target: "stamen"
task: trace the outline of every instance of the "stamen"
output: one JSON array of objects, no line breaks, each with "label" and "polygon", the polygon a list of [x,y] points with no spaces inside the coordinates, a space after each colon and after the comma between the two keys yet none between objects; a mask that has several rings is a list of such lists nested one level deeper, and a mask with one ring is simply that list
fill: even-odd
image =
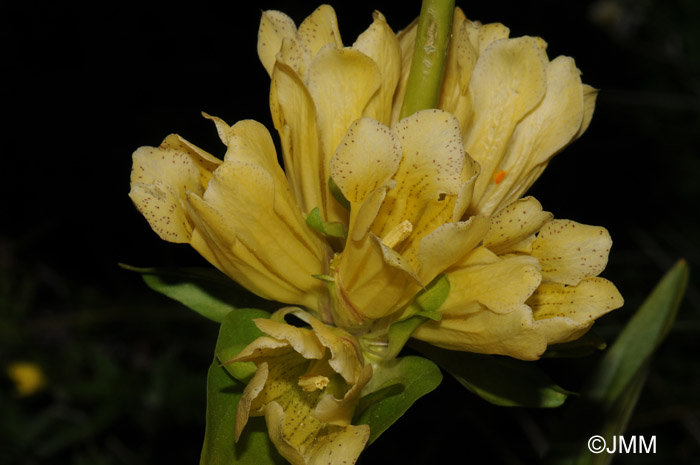
[{"label": "stamen", "polygon": [[494,176],[493,180],[495,184],[500,184],[506,176],[507,172],[505,170],[501,170],[497,172],[496,172]]},{"label": "stamen", "polygon": [[407,220],[405,220],[390,230],[385,236],[382,241],[386,246],[392,248],[408,237],[412,231],[412,224]]},{"label": "stamen", "polygon": [[299,378],[298,384],[304,391],[308,392],[312,392],[316,390],[321,390],[325,388],[329,383],[329,379],[327,377],[320,375],[304,375]]}]

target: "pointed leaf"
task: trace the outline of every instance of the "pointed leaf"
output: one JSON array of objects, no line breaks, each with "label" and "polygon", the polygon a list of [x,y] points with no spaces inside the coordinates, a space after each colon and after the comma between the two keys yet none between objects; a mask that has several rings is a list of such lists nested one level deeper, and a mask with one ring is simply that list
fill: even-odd
[{"label": "pointed leaf", "polygon": [[236,363],[221,367],[222,358],[227,359],[234,356],[244,347],[262,334],[252,322],[254,318],[269,318],[269,313],[255,309],[238,309],[226,316],[222,324],[217,342],[215,359],[210,367],[207,382],[207,399],[206,428],[200,463],[200,465],[228,465],[232,464],[255,465],[280,465],[286,463],[279,455],[269,439],[263,418],[251,418],[237,444],[234,440],[236,409],[245,387],[244,383],[235,379],[232,374],[241,368],[234,368]]},{"label": "pointed leaf", "polygon": [[213,268],[184,267],[180,268],[141,268],[120,264],[122,268],[140,273],[145,282],[150,288],[179,302],[203,316],[216,322],[221,322],[230,311],[238,307],[255,307],[273,309],[274,304],[256,296],[241,287],[224,274]]},{"label": "pointed leaf", "polygon": [[586,395],[593,401],[607,407],[613,404],[660,344],[670,329],[674,321],[688,281],[689,271],[685,261],[681,260],[665,275],[622,331],[602,360]]},{"label": "pointed leaf", "polygon": [[444,350],[421,342],[416,342],[412,346],[433,360],[452,375],[466,388],[490,403],[503,406],[551,408],[561,406],[570,393],[557,385],[534,363],[498,356]]},{"label": "pointed leaf", "polygon": [[372,378],[363,391],[363,396],[360,400],[360,405],[363,409],[357,409],[353,424],[368,424],[370,428],[369,445],[375,440],[390,426],[403,415],[414,402],[419,398],[435,389],[441,383],[442,375],[438,367],[432,361],[416,356],[408,356],[381,363],[374,366],[374,372]]}]

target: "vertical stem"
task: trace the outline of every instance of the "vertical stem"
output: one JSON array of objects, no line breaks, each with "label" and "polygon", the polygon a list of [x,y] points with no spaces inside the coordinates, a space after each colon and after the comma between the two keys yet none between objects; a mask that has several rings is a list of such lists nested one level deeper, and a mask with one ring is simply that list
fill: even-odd
[{"label": "vertical stem", "polygon": [[403,118],[423,109],[436,108],[438,103],[452,26],[455,0],[423,0],[417,27],[417,32],[406,92],[401,110],[400,117]]}]

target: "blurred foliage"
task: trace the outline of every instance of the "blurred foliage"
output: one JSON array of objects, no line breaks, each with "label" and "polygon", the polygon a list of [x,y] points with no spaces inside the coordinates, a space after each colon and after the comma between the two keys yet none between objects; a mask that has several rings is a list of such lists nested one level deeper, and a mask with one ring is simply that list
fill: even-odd
[{"label": "blurred foliage", "polygon": [[[60,272],[44,262],[23,263],[17,254],[16,244],[2,238],[0,245],[0,363],[4,374],[0,380],[0,464],[64,463],[71,464],[147,464],[165,461],[176,463],[194,463],[198,460],[204,428],[206,374],[216,336],[217,327],[178,304],[146,291],[138,278],[129,284],[135,290],[119,295],[105,295],[98,289],[67,280]],[[14,361],[30,361],[41,367],[48,381],[45,388],[30,396],[20,397],[4,371]]]}]

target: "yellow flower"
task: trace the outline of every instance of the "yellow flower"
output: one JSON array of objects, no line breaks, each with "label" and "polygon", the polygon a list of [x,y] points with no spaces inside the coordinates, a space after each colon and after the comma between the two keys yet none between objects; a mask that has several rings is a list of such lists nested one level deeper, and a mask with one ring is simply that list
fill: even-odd
[{"label": "yellow flower", "polygon": [[[453,289],[441,309],[443,321],[423,324],[415,336],[448,348],[534,359],[550,344],[570,340],[584,333],[598,316],[622,304],[614,285],[597,277],[606,264],[610,240],[604,229],[553,220],[532,198],[518,200],[542,171],[551,157],[586,130],[593,111],[595,92],[581,82],[572,59],[563,57],[548,61],[543,40],[529,37],[508,39],[508,29],[499,24],[483,25],[469,21],[457,9],[439,109],[421,111],[398,121],[415,29],[413,25],[395,36],[380,13],[352,47],[343,47],[333,8],[322,5],[297,28],[289,17],[275,10],[262,13],[257,52],[271,77],[270,108],[281,139],[285,171],[280,168],[269,132],[255,121],[242,121],[231,127],[210,115],[227,150],[223,162],[173,134],[157,148],[141,148],[135,153],[130,196],[156,232],[165,240],[189,243],[210,262],[254,293],[269,299],[305,307],[317,317],[358,335],[385,331],[394,321],[412,316],[405,310],[417,293],[444,272]],[[574,269],[574,259],[596,266],[583,271]],[[322,227],[309,227],[312,213],[319,214]],[[323,232],[347,230],[347,237]]]},{"label": "yellow flower", "polygon": [[623,305],[623,299],[612,283],[597,276],[605,267],[612,242],[605,228],[584,225],[566,220],[553,220],[551,213],[542,211],[541,205],[531,196],[513,203],[492,217],[490,229],[481,246],[470,252],[446,274],[451,284],[451,292],[441,307],[442,320],[426,322],[413,333],[414,337],[444,348],[482,353],[506,355],[525,360],[534,360],[540,357],[548,345],[575,340],[585,333],[600,316]]},{"label": "yellow flower", "polygon": [[46,380],[43,371],[37,364],[29,362],[12,362],[7,368],[7,373],[9,377],[15,384],[16,391],[19,396],[24,397],[32,395],[42,389],[46,384]]},{"label": "yellow flower", "polygon": [[[270,437],[279,452],[294,465],[322,463],[334,464],[355,463],[369,437],[369,427],[365,425],[351,425],[351,419],[362,389],[369,380],[373,371],[370,364],[365,365],[356,339],[341,329],[325,325],[300,309],[288,308],[276,312],[272,319],[258,319],[253,321],[266,335],[255,340],[230,362],[251,361],[257,365],[257,371],[245,389],[237,409],[235,429],[236,442],[240,438],[249,416],[264,416]],[[299,328],[277,321],[292,313],[309,324],[311,328]]]},{"label": "yellow flower", "polygon": [[[580,73],[571,57],[560,56],[550,61],[546,53],[546,43],[539,37],[509,38],[509,28],[499,23],[485,24],[468,20],[458,7],[454,16],[452,38],[438,107],[454,114],[458,118],[463,135],[465,151],[480,164],[481,173],[475,187],[470,213],[490,215],[521,197],[540,175],[554,155],[583,134],[590,122],[594,109],[596,90],[580,81]],[[403,98],[416,30],[414,24],[398,35],[403,53],[402,77],[397,92],[397,98]],[[394,106],[393,121],[397,121],[399,108]]]},{"label": "yellow flower", "polygon": [[267,130],[256,121],[241,121],[231,128],[219,119],[209,117],[215,121],[221,138],[228,148],[223,162],[175,135],[168,136],[158,148],[142,147],[133,154],[130,197],[162,239],[174,242],[190,244],[211,263],[248,289],[265,298],[308,307],[318,311],[326,307],[327,296],[324,284],[312,276],[327,272],[327,245],[310,229],[295,202],[277,158],[272,140]]},{"label": "yellow flower", "polygon": [[331,161],[331,176],[351,205],[348,236],[345,248],[331,263],[334,318],[348,327],[360,326],[363,321],[390,316],[398,317],[402,309],[418,291],[467,252],[476,246],[488,229],[488,220],[478,215],[460,222],[469,200],[477,172],[477,165],[463,152],[458,124],[454,116],[439,110],[424,110],[398,122],[392,130],[374,119],[363,118],[353,123]]},{"label": "yellow flower", "polygon": [[380,13],[375,12],[373,24],[363,33],[351,47],[343,47],[334,10],[329,5],[322,5],[297,28],[290,17],[278,11],[265,11],[262,16],[258,40],[258,54],[271,78],[270,105],[274,124],[281,136],[284,162],[291,187],[304,214],[318,207],[325,221],[347,221],[347,211],[332,198],[329,183],[330,158],[352,122],[364,116],[389,124],[392,101],[400,70],[400,52],[397,38]]}]

